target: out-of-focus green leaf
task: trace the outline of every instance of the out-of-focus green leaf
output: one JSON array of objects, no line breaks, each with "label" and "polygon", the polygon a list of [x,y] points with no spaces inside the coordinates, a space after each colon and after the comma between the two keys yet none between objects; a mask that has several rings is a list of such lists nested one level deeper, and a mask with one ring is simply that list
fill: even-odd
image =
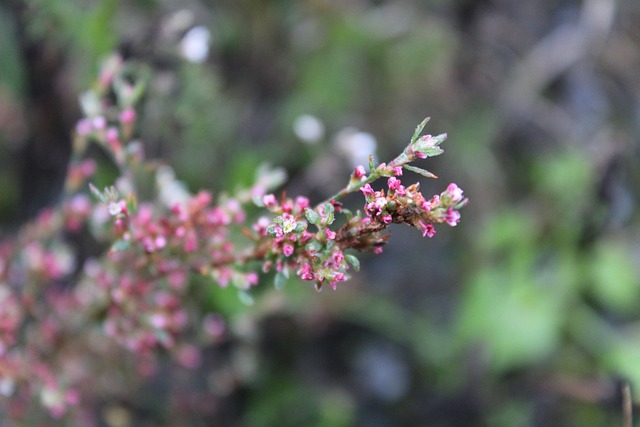
[{"label": "out-of-focus green leaf", "polygon": [[526,277],[511,277],[498,270],[482,270],[469,285],[466,293],[463,297],[459,321],[460,333],[464,341],[475,343],[488,351],[492,368],[499,371],[537,361],[549,354],[554,348],[559,337],[562,312],[554,294],[544,290],[534,281]]},{"label": "out-of-focus green leaf", "polygon": [[588,267],[589,275],[588,279],[591,283],[591,291],[598,301],[611,310],[624,313],[630,313],[637,309],[640,299],[640,276],[638,267],[631,259],[629,250],[620,243],[615,241],[608,244],[600,245],[596,250]]}]

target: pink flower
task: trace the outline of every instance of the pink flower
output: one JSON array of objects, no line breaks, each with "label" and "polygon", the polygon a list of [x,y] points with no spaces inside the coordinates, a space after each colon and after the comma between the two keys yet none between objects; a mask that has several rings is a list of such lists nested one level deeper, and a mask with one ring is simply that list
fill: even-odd
[{"label": "pink flower", "polygon": [[131,123],[135,121],[136,117],[136,110],[130,107],[125,109],[120,113],[119,118],[119,119],[121,123]]},{"label": "pink flower", "polygon": [[358,166],[353,173],[354,178],[360,179],[365,177],[366,176],[366,172],[363,166]]},{"label": "pink flower", "polygon": [[393,167],[392,169],[395,176],[402,176],[403,172],[403,170],[401,166],[395,166],[397,167]]},{"label": "pink flower", "polygon": [[259,278],[257,273],[253,272],[250,272],[245,275],[246,280],[248,284],[254,286],[258,284]]},{"label": "pink flower", "polygon": [[399,196],[403,196],[406,194],[405,189],[406,188],[402,185],[400,180],[394,177],[392,177],[388,179],[388,185],[389,189],[395,191]]},{"label": "pink flower", "polygon": [[294,246],[290,244],[287,243],[282,246],[282,250],[285,256],[288,257],[292,255],[294,251]]},{"label": "pink flower", "polygon": [[392,216],[388,214],[386,214],[381,217],[381,221],[385,224],[390,224],[392,221]]},{"label": "pink flower", "polygon": [[325,236],[326,234],[327,239],[332,240],[334,240],[336,237],[336,232],[333,231],[327,228],[325,231]]},{"label": "pink flower", "polygon": [[363,194],[365,197],[370,196],[374,194],[374,192],[370,184],[366,184],[360,188],[360,190]]},{"label": "pink flower", "polygon": [[449,184],[446,191],[448,192],[450,197],[453,202],[458,202],[462,200],[463,198],[463,190],[456,185],[455,183],[450,183],[452,184]]},{"label": "pink flower", "polygon": [[276,197],[272,194],[267,194],[262,197],[262,201],[264,206],[268,208],[277,206]]},{"label": "pink flower", "polygon": [[452,227],[457,225],[461,217],[459,212],[450,207],[450,208],[447,209],[445,222]]},{"label": "pink flower", "polygon": [[335,265],[339,266],[342,262],[344,259],[344,254],[340,251],[338,250],[332,254],[332,259],[335,264]]},{"label": "pink flower", "polygon": [[109,203],[108,209],[111,216],[115,216],[121,213],[126,214],[127,210],[126,208],[126,204],[124,200],[120,200],[113,202]]},{"label": "pink flower", "polygon": [[308,207],[310,203],[308,198],[302,196],[298,196],[295,200],[295,205],[297,209],[301,212],[303,212],[305,208],[307,208]]},{"label": "pink flower", "polygon": [[429,238],[434,237],[436,233],[435,229],[432,224],[420,222],[418,228],[422,229],[422,233],[423,237],[428,236]]},{"label": "pink flower", "polygon": [[300,269],[297,273],[299,277],[303,280],[314,280],[315,275],[314,274],[311,265],[307,263],[305,263]]},{"label": "pink flower", "polygon": [[192,345],[185,345],[179,349],[177,354],[179,363],[186,368],[191,369],[195,369],[200,365],[201,361],[201,356],[200,352],[196,346]]},{"label": "pink flower", "polygon": [[94,129],[99,130],[103,130],[107,126],[107,122],[105,118],[102,116],[96,116],[91,119],[91,123]]},{"label": "pink flower", "polygon": [[118,130],[114,127],[109,127],[107,130],[106,134],[106,138],[108,142],[113,143],[119,142],[119,135]]},{"label": "pink flower", "polygon": [[92,129],[92,125],[89,119],[84,118],[80,120],[79,120],[76,126],[76,131],[79,135],[84,136],[85,136],[91,133]]}]

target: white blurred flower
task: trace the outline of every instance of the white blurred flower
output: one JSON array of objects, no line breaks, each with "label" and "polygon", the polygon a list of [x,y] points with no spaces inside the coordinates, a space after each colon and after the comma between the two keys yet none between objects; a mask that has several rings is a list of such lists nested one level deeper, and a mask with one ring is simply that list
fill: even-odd
[{"label": "white blurred flower", "polygon": [[350,127],[342,130],[336,135],[334,144],[339,153],[340,153],[348,159],[353,167],[364,165],[368,165],[370,155],[375,155],[377,147],[377,140],[372,134],[361,131],[355,128]]},{"label": "white blurred flower", "polygon": [[156,173],[156,183],[159,190],[159,199],[165,206],[170,208],[176,204],[184,205],[191,196],[184,183],[176,179],[173,169],[168,166],[164,165],[159,167]]},{"label": "white blurred flower", "polygon": [[325,130],[325,126],[319,119],[311,115],[305,114],[297,117],[293,123],[293,129],[295,134],[302,142],[310,144],[318,143],[324,136]]},{"label": "white blurred flower", "polygon": [[197,26],[190,29],[183,37],[180,42],[180,54],[187,60],[194,63],[202,63],[207,59],[209,51],[209,47],[211,36],[209,29],[203,26]]}]

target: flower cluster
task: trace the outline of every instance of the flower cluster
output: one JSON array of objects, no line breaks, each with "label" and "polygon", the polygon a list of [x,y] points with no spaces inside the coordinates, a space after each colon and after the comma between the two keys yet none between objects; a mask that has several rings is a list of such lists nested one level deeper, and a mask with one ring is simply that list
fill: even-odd
[{"label": "flower cluster", "polygon": [[366,224],[372,222],[387,225],[393,223],[404,223],[415,227],[422,231],[423,236],[433,237],[436,233],[433,224],[445,223],[451,226],[456,226],[460,219],[459,209],[467,203],[467,199],[463,199],[463,192],[455,183],[451,183],[444,192],[439,195],[435,195],[427,201],[419,190],[419,182],[406,188],[397,177],[389,177],[388,182],[388,190],[386,194],[384,190],[374,191],[368,183],[360,189],[366,198],[365,210],[367,217],[362,221]]},{"label": "flower cluster", "polygon": [[[283,180],[277,171],[260,171],[254,187],[217,198],[205,190],[192,195],[177,181],[169,167],[145,161],[141,143],[133,139],[136,117],[135,103],[141,98],[144,83],[130,74],[124,77],[124,63],[114,58],[107,63],[94,90],[86,93],[81,100],[86,116],[77,124],[73,158],[60,208],[44,211],[14,239],[0,243],[0,395],[4,396],[3,411],[19,425],[29,411],[31,401],[39,401],[52,417],[64,417],[75,407],[80,414],[83,402],[99,394],[97,388],[118,389],[118,382],[110,375],[112,360],[123,360],[120,370],[133,370],[137,379],[155,372],[159,355],[168,355],[184,367],[197,367],[203,343],[212,343],[224,333],[224,324],[199,301],[205,282],[237,289],[242,300],[251,301],[250,290],[263,278],[272,276],[278,289],[294,276],[314,284],[318,291],[326,285],[334,289],[349,279],[349,270],[359,271],[359,260],[350,250],[380,253],[389,236],[385,231],[390,224],[409,224],[431,238],[437,224],[456,225],[460,219],[459,209],[467,203],[460,188],[452,183],[441,194],[425,199],[416,183],[405,188],[400,179],[404,169],[434,178],[432,173],[409,165],[412,161],[440,154],[445,136],[420,136],[426,121],[419,126],[404,152],[388,164],[370,162],[368,173],[362,165],[355,169],[345,187],[328,199],[313,206],[307,197],[286,198],[269,192]],[[88,143],[97,143],[121,172],[113,186],[101,190],[90,184],[98,165],[85,155]],[[88,233],[100,250],[83,258],[67,239]],[[154,173],[158,186],[156,195],[141,201],[138,178]],[[340,198],[360,191],[365,197],[364,210],[353,213],[343,207]],[[253,220],[248,213],[252,202],[265,212]],[[387,189],[374,191],[372,183],[386,179]]]},{"label": "flower cluster", "polygon": [[[335,290],[338,283],[347,280],[348,260],[354,263],[353,256],[345,255],[336,242],[337,233],[330,228],[335,219],[335,206],[330,203],[325,203],[314,209],[309,206],[309,200],[305,197],[299,196],[295,200],[283,198],[279,204],[273,194],[267,194],[262,199],[262,204],[276,216],[271,220],[262,216],[254,226],[256,247],[254,258],[263,259],[262,271],[266,273],[276,266],[276,283],[279,288],[289,277],[291,271],[295,271],[300,279],[314,282],[319,291],[326,282]],[[308,230],[310,223],[318,230],[314,233]]]}]

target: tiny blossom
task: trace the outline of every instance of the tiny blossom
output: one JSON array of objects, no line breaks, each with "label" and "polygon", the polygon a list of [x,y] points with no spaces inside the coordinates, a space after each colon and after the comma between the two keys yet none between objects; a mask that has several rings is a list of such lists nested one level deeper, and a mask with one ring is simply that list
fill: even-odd
[{"label": "tiny blossom", "polygon": [[445,222],[449,225],[452,226],[456,226],[458,223],[460,219],[460,213],[457,211],[450,207],[450,208],[447,209],[446,214],[446,218]]},{"label": "tiny blossom", "polygon": [[275,195],[271,194],[267,194],[262,197],[262,202],[264,206],[268,208],[277,206]]},{"label": "tiny blossom", "polygon": [[291,214],[285,213],[281,216],[282,220],[282,229],[285,234],[292,232],[295,228],[297,224],[294,217]]},{"label": "tiny blossom", "polygon": [[310,203],[308,198],[303,196],[300,196],[296,197],[295,202],[296,207],[299,212],[303,212],[308,206],[309,208]]},{"label": "tiny blossom", "polygon": [[362,192],[365,197],[370,196],[374,194],[374,190],[372,188],[370,184],[366,184],[360,188],[361,193]]},{"label": "tiny blossom", "polygon": [[136,110],[130,107],[125,109],[120,113],[119,118],[120,122],[124,124],[133,123],[136,119]]},{"label": "tiny blossom", "polygon": [[447,188],[447,192],[449,193],[450,197],[453,202],[458,202],[462,201],[463,197],[463,190],[458,187],[455,183],[451,183]]},{"label": "tiny blossom", "polygon": [[99,130],[103,130],[107,127],[107,123],[106,119],[102,116],[97,116],[92,118],[91,123],[94,129]]},{"label": "tiny blossom", "polygon": [[353,174],[354,177],[358,179],[364,179],[366,176],[366,172],[363,166],[359,165],[361,166],[357,166]]},{"label": "tiny blossom", "polygon": [[333,231],[329,229],[327,229],[325,230],[325,234],[327,238],[327,239],[331,240],[335,240],[336,236],[336,233]]},{"label": "tiny blossom", "polygon": [[118,201],[110,202],[109,205],[109,213],[111,216],[115,216],[121,213],[126,213],[126,205],[124,200],[120,200]]},{"label": "tiny blossom", "polygon": [[114,142],[118,142],[119,138],[118,128],[110,127],[107,130],[106,134],[106,138],[108,142],[112,143]]},{"label": "tiny blossom", "polygon": [[436,233],[435,229],[432,224],[420,222],[418,227],[422,229],[422,235],[423,237],[428,236],[429,238],[434,237]]},{"label": "tiny blossom", "polygon": [[285,244],[282,246],[282,250],[285,255],[286,256],[288,257],[292,255],[294,251],[294,246],[290,244]]},{"label": "tiny blossom", "polygon": [[86,136],[90,134],[92,130],[92,126],[91,121],[85,118],[79,120],[76,126],[76,131],[79,135],[84,136]]},{"label": "tiny blossom", "polygon": [[303,280],[314,280],[315,276],[314,277],[313,271],[310,264],[306,263],[300,268],[297,273],[299,277]]}]

